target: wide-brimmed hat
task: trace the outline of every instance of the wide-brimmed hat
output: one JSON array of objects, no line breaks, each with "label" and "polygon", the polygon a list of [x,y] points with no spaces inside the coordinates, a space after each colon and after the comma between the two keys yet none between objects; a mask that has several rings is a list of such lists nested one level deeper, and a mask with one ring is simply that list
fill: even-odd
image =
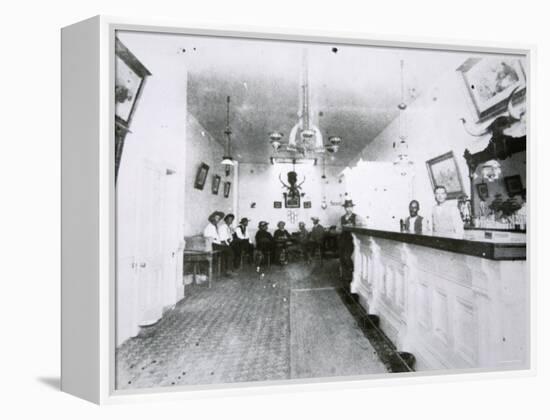
[{"label": "wide-brimmed hat", "polygon": [[287,224],[283,221],[279,221],[277,224],[277,226],[281,225],[282,223],[283,226]]},{"label": "wide-brimmed hat", "polygon": [[245,217],[243,219],[242,217],[239,223],[240,224],[247,222],[248,222],[251,220]]},{"label": "wide-brimmed hat", "polygon": [[230,217],[232,217],[234,220],[235,218],[234,214],[230,213],[229,212],[226,216],[225,214],[224,220],[225,220]]},{"label": "wide-brimmed hat", "polygon": [[220,211],[214,211],[208,218],[209,221],[211,221],[213,220],[215,216],[219,216],[222,220],[224,216],[226,214]]},{"label": "wide-brimmed hat", "polygon": [[310,220],[315,221],[319,221],[320,219],[318,217],[314,216],[310,218],[312,219]]},{"label": "wide-brimmed hat", "polygon": [[352,200],[345,200],[343,206],[345,208],[353,207],[355,206]]},{"label": "wide-brimmed hat", "polygon": [[267,226],[269,223],[265,221],[260,221],[258,226],[260,227]]}]

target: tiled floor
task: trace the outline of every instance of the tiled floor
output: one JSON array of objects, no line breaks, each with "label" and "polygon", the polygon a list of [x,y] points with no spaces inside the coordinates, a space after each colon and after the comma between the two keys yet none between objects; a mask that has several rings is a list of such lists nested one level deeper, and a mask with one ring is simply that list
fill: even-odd
[{"label": "tiled floor", "polygon": [[[283,267],[272,267],[262,275],[250,267],[234,278],[215,280],[211,289],[204,286],[190,286],[186,288],[186,297],[151,330],[127,341],[117,349],[117,389],[124,389],[192,384],[206,384],[274,380],[298,377],[349,375],[386,372],[384,365],[379,361],[375,351],[344,304],[338,289],[337,260],[324,262],[322,267],[317,264],[294,263]],[[334,347],[340,354],[329,356]]]}]

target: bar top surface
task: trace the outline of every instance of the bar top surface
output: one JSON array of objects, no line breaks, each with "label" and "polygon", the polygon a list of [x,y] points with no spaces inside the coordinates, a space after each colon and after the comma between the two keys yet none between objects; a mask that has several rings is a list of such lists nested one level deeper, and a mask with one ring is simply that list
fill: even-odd
[{"label": "bar top surface", "polygon": [[344,227],[344,231],[349,231],[353,233],[367,235],[376,238],[391,240],[404,243],[427,247],[440,250],[495,260],[526,260],[526,234],[522,233],[475,230],[467,231],[462,235],[458,236],[439,236],[432,233],[422,234],[418,234],[395,231],[382,230],[360,226],[353,227]]}]

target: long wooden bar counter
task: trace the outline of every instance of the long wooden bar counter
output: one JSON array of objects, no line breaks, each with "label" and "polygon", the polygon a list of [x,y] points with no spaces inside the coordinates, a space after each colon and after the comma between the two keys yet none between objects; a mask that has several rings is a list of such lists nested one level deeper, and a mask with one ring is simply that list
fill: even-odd
[{"label": "long wooden bar counter", "polygon": [[434,235],[421,235],[358,227],[346,228],[354,234],[354,273],[350,291],[359,295],[360,302],[369,314],[378,315],[382,329],[400,351],[410,352],[416,357],[416,370],[477,368],[486,369],[519,369],[529,367],[529,281],[526,260],[526,234],[483,231],[466,231],[463,237],[442,237]]}]

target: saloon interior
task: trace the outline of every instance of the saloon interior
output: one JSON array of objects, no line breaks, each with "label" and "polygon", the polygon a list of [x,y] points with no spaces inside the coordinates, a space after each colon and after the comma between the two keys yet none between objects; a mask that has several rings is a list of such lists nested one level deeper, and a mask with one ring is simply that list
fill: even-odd
[{"label": "saloon interior", "polygon": [[[529,366],[529,283],[526,255],[527,216],[526,125],[527,62],[524,56],[467,52],[152,33],[127,31],[116,33],[116,291],[116,388],[124,389],[340,377],[350,379],[389,373],[521,369]],[[234,215],[233,230],[246,217],[251,245],[231,260],[203,235],[214,212]],[[461,217],[461,232],[441,233],[432,224],[435,186],[445,186],[447,202]],[[260,222],[268,222],[267,231],[273,234],[281,220],[290,236],[271,252],[260,251],[255,239]],[[406,230],[411,200],[417,201],[424,231]],[[299,222],[311,233],[315,217],[323,228],[316,241],[299,233]],[[346,202],[357,217],[353,226],[341,226]],[[353,245],[348,255],[343,251],[344,235]]]}]

